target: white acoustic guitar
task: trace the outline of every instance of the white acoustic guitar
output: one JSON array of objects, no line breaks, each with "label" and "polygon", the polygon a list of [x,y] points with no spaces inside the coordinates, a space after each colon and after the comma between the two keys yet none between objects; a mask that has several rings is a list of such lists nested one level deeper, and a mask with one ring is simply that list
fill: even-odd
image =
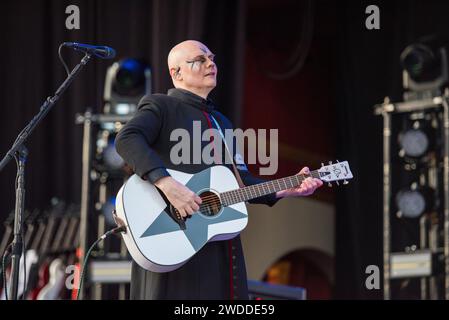
[{"label": "white acoustic guitar", "polygon": [[[298,186],[309,176],[295,175],[250,186],[239,188],[237,181],[232,171],[224,166],[214,166],[195,174],[189,174],[173,170],[167,170],[173,178],[185,185],[202,198],[200,210],[187,219],[182,218],[174,207],[168,202],[163,194],[155,186],[136,175],[131,176],[121,188],[117,194],[115,219],[118,225],[126,226],[126,232],[122,233],[125,244],[132,257],[142,268],[155,272],[166,272],[174,270],[180,267],[199,251],[207,242],[231,239],[239,234],[247,225],[248,217],[245,201]],[[324,182],[342,181],[345,183],[353,177],[348,162],[344,161],[324,166],[317,170],[311,172],[310,176],[320,179]]]}]

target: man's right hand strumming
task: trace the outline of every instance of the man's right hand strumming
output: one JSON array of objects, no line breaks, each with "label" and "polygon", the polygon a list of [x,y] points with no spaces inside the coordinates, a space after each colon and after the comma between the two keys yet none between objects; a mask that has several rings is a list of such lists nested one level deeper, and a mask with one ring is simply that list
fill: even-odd
[{"label": "man's right hand strumming", "polygon": [[191,215],[195,212],[199,210],[199,206],[202,202],[201,198],[188,188],[171,177],[167,176],[160,179],[155,182],[156,187],[158,187],[165,195],[170,203],[178,210],[182,217],[187,217],[187,215]]}]

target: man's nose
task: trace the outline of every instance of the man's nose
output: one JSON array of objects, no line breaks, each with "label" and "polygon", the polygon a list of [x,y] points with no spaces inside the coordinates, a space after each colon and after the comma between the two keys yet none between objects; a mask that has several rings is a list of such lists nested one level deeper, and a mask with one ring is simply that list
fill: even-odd
[{"label": "man's nose", "polygon": [[216,67],[216,65],[214,61],[209,58],[207,58],[207,68],[209,68],[213,66],[214,67]]}]

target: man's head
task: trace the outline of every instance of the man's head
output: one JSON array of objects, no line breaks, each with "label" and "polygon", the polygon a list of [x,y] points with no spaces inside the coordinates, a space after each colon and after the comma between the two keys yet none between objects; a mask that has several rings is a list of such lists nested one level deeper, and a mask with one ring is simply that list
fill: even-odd
[{"label": "man's head", "polygon": [[216,76],[218,71],[214,61],[214,55],[203,43],[193,40],[188,40],[180,43],[172,48],[168,56],[168,67],[173,83],[176,88],[181,88],[192,92],[204,98],[206,98],[210,92],[216,85]]}]

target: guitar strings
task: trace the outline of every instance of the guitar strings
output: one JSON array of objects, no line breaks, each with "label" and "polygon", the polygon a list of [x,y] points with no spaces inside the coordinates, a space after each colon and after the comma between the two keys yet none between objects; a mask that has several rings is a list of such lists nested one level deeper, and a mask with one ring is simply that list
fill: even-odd
[{"label": "guitar strings", "polygon": [[[308,175],[300,174],[288,177],[281,179],[269,181],[265,183],[249,186],[242,188],[234,190],[227,191],[220,194],[221,195],[227,194],[231,200],[239,200],[240,195],[245,191],[242,190],[248,191],[251,195],[251,191],[261,191],[254,188],[262,188],[263,192],[265,187],[271,187],[267,184],[270,183],[274,186],[275,182],[276,181],[280,187],[280,181],[283,180],[283,182],[286,186],[286,181],[292,182],[292,179],[296,178],[296,186],[292,186],[292,188],[299,186],[303,181],[309,177],[317,178],[321,180],[318,171],[314,170]],[[206,209],[210,214],[212,211],[210,207],[214,205],[218,206],[222,205],[222,197],[218,195],[209,195],[202,198],[202,202],[199,206],[199,211],[202,211],[202,209]],[[231,192],[240,192],[236,194],[231,194]]]},{"label": "guitar strings", "polygon": [[[221,199],[219,196],[215,195],[209,195],[211,196],[206,196],[202,198],[203,202],[200,205],[200,211],[202,207],[216,205],[221,205]],[[299,183],[302,183],[306,178],[311,177],[320,177],[316,174],[319,172],[315,171],[311,171],[310,175],[302,175],[304,174],[292,176],[283,179],[288,179],[299,178]],[[257,187],[259,185],[252,185],[254,186],[250,186],[243,188],[229,191],[222,193],[222,195],[226,193],[228,193],[228,194],[231,199],[234,198],[238,199],[238,195],[230,195],[229,192],[234,192],[238,190],[242,193],[243,189],[252,187],[253,188],[265,188],[265,186],[261,186]],[[275,180],[269,181],[274,184]],[[277,184],[280,184],[279,180]],[[247,189],[245,190],[249,190],[251,189]]]},{"label": "guitar strings", "polygon": [[[222,193],[220,194],[225,194],[225,193],[229,194],[229,192],[233,192],[237,191],[243,193],[243,190],[248,190],[248,192],[250,192],[252,191],[248,188],[254,188],[252,189],[259,188],[264,188],[267,186],[262,186],[256,187],[259,185],[251,185],[253,186],[249,186],[239,189],[228,191]],[[213,199],[219,196],[213,195],[209,196],[205,196],[205,197],[201,199],[203,200]],[[300,183],[304,181],[305,178],[302,174],[300,177]],[[287,177],[291,179],[297,176],[290,176],[292,177]],[[269,182],[274,183],[273,181],[277,181],[275,180]],[[234,197],[232,196],[230,195],[230,197]]]},{"label": "guitar strings", "polygon": [[[216,200],[214,199],[219,198],[217,195],[212,195],[210,196],[205,196],[204,198],[200,198],[203,200],[203,203],[208,203],[208,201],[216,202],[220,202],[220,199]],[[243,193],[243,191],[244,189],[251,193],[251,191],[250,189],[240,188],[242,189],[233,190],[222,193],[223,194],[230,192],[234,192],[238,190],[239,192]],[[261,187],[257,187],[257,185],[253,185],[255,186],[248,186],[247,188],[253,187],[253,189],[256,188],[265,188],[265,186]],[[232,198],[233,197],[235,198],[239,196],[228,195]],[[298,181],[301,182],[305,179],[301,176],[302,180]]]}]

